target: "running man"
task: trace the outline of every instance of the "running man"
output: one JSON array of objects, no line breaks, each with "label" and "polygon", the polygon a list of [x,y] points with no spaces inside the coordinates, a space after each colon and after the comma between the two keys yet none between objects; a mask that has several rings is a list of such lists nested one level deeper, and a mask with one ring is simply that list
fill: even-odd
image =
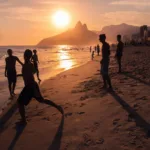
[{"label": "running man", "polygon": [[5,60],[6,64],[5,71],[5,77],[9,78],[8,79],[8,84],[10,95],[10,99],[11,97],[12,99],[15,94],[15,90],[17,78],[16,74],[17,76],[16,69],[16,61],[22,65],[24,64],[19,60],[19,58],[15,56],[13,56],[13,51],[10,49],[7,50],[8,56]]},{"label": "running man", "polygon": [[99,39],[102,44],[102,59],[100,63],[101,63],[101,72],[103,80],[104,83],[103,88],[107,88],[107,83],[109,87],[109,90],[112,90],[111,80],[110,79],[108,71],[109,73],[109,65],[110,57],[109,59],[110,55],[110,47],[108,43],[106,41],[106,36],[105,34],[101,34],[99,37]]},{"label": "running man", "polygon": [[50,105],[56,108],[57,109],[63,114],[63,109],[59,106],[52,102],[52,101],[44,99],[41,94],[38,84],[35,82],[34,75],[34,66],[31,62],[32,56],[32,51],[30,50],[26,50],[24,54],[24,57],[25,63],[23,64],[22,73],[23,78],[25,86],[19,96],[18,101],[19,113],[20,111],[21,119],[22,119],[20,123],[22,124],[26,124],[25,110],[25,106],[27,106],[33,97],[34,98],[38,101],[38,102],[48,104],[46,105]]},{"label": "running man", "polygon": [[123,53],[124,44],[121,40],[121,35],[117,35],[117,39],[118,43],[115,57],[116,57],[118,63],[119,69],[118,68],[118,73],[121,73],[122,71],[122,66],[121,62]]},{"label": "running man", "polygon": [[39,71],[38,66],[39,60],[38,59],[37,50],[33,50],[34,55],[32,56],[32,60],[34,65],[35,71],[37,75],[37,77],[40,83],[41,79],[39,77]]}]

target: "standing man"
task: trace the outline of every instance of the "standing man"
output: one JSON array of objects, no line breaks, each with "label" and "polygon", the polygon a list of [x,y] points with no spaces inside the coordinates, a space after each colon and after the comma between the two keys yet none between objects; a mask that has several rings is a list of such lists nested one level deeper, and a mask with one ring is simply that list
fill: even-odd
[{"label": "standing man", "polygon": [[98,57],[100,52],[100,47],[98,43],[97,47],[97,51]]},{"label": "standing man", "polygon": [[40,83],[41,79],[39,77],[39,71],[38,66],[39,60],[38,59],[37,50],[33,50],[34,56],[33,54],[32,59],[34,66],[37,76],[37,77]]},{"label": "standing man", "polygon": [[5,77],[9,78],[8,79],[8,86],[9,84],[8,88],[9,86],[10,98],[12,98],[15,94],[14,90],[15,92],[15,90],[17,78],[16,69],[16,61],[20,63],[22,65],[24,64],[17,58],[19,57],[13,56],[13,51],[10,49],[7,50],[8,56],[5,60],[6,64],[5,71]]},{"label": "standing man", "polygon": [[104,34],[100,34],[99,39],[102,44],[102,59],[100,63],[101,63],[101,72],[103,80],[104,83],[103,88],[107,88],[107,84],[109,86],[109,90],[112,90],[111,80],[110,79],[108,71],[109,71],[109,65],[110,57],[109,59],[110,55],[110,47],[108,43],[106,41],[106,35]]},{"label": "standing man", "polygon": [[119,68],[118,73],[121,73],[122,71],[122,67],[121,63],[123,52],[124,44],[121,40],[121,35],[117,35],[117,39],[118,43],[115,57],[116,57],[118,64]]}]

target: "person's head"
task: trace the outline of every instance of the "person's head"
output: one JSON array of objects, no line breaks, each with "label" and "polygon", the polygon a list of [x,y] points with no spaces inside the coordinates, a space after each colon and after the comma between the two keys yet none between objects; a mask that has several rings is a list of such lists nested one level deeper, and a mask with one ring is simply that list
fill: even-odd
[{"label": "person's head", "polygon": [[104,34],[100,34],[99,37],[99,41],[102,43],[104,43],[106,39],[106,35]]},{"label": "person's head", "polygon": [[117,40],[118,42],[121,41],[121,35],[117,35]]},{"label": "person's head", "polygon": [[36,48],[35,50],[34,48],[33,53],[36,54],[37,52]]},{"label": "person's head", "polygon": [[24,56],[25,61],[30,61],[30,60],[32,57],[32,51],[28,49],[26,51],[25,49]]},{"label": "person's head", "polygon": [[9,56],[12,56],[13,53],[12,49],[8,49],[7,52]]}]

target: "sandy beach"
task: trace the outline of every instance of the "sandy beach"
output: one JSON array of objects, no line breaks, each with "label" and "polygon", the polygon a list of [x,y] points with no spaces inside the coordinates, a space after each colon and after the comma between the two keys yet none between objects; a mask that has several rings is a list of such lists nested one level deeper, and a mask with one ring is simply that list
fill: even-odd
[{"label": "sandy beach", "polygon": [[123,74],[117,74],[117,64],[112,53],[111,57],[110,68],[110,73],[114,90],[112,93],[101,89],[103,83],[100,74],[100,57],[96,57],[95,59],[82,66],[68,70],[58,75],[43,82],[40,88],[44,97],[53,101],[62,106],[65,113],[64,117],[54,108],[39,103],[33,100],[27,108],[27,117],[28,123],[24,128],[16,126],[16,122],[20,119],[17,109],[12,116],[5,124],[1,126],[0,139],[0,149],[5,150],[9,149],[22,150],[80,150],[150,150],[150,140],[147,132],[150,130],[150,83],[150,47],[142,47],[127,47],[124,49],[123,66]]}]

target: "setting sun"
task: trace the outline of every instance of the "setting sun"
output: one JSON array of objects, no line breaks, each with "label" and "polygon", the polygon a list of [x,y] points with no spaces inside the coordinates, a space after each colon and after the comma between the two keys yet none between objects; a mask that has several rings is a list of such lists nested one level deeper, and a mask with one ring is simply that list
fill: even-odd
[{"label": "setting sun", "polygon": [[70,20],[70,15],[65,11],[59,10],[61,11],[57,11],[57,12],[53,14],[52,19],[53,22],[55,26],[61,28],[65,27],[69,24]]}]

